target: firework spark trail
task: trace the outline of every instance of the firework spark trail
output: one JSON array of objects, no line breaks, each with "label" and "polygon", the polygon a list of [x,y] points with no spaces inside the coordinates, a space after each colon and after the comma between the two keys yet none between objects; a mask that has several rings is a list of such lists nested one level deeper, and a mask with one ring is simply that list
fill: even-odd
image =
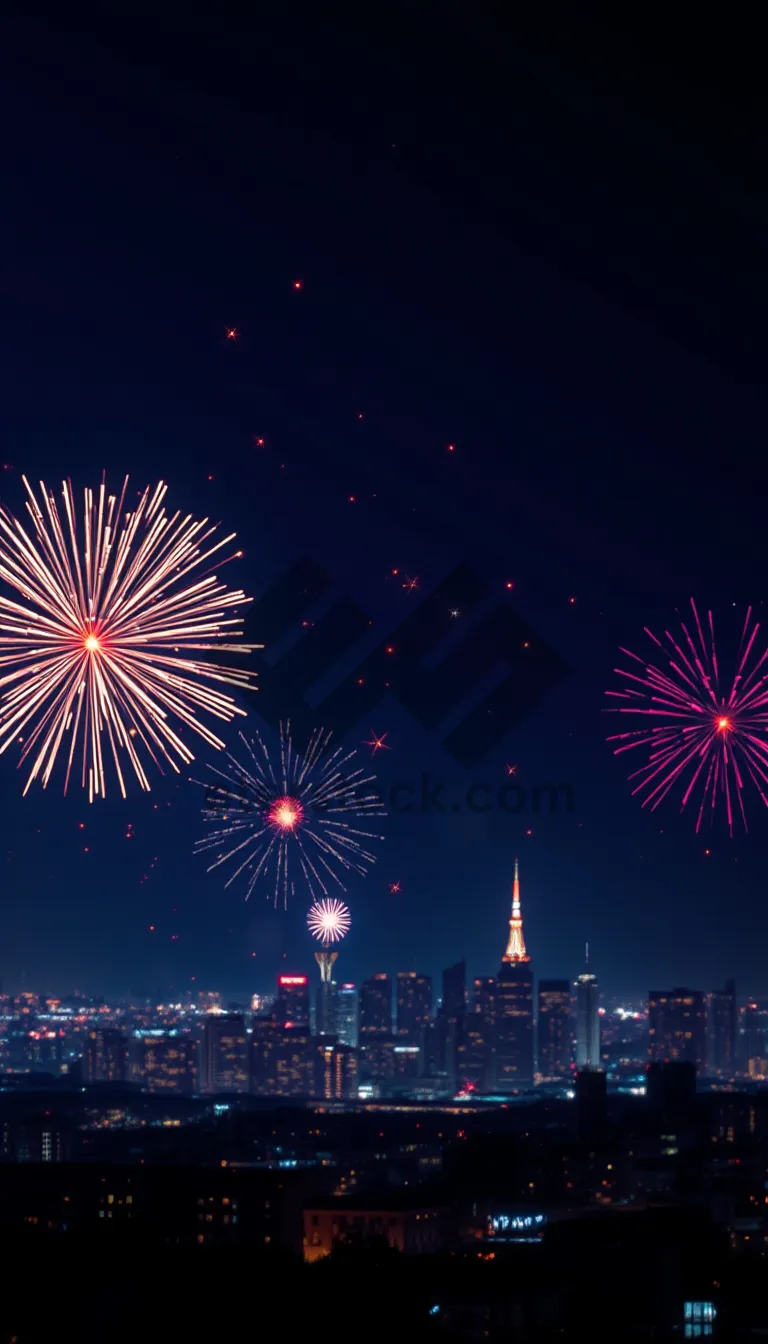
[{"label": "firework spark trail", "polygon": [[361,767],[344,772],[356,756],[355,750],[329,749],[332,733],[315,729],[303,755],[294,750],[289,722],[280,725],[279,768],[275,764],[258,732],[251,741],[239,733],[248,754],[247,764],[228,753],[228,770],[208,767],[223,783],[194,781],[206,788],[205,823],[215,828],[195,846],[196,852],[218,851],[208,872],[233,860],[238,864],[226,883],[229,887],[243,872],[248,871],[247,900],[261,877],[266,878],[271,862],[275,868],[274,901],[276,907],[281,896],[285,908],[292,885],[290,858],[293,850],[313,899],[320,893],[327,898],[329,881],[346,891],[341,872],[354,872],[363,876],[376,857],[363,843],[383,839],[382,835],[352,826],[347,818],[371,818],[385,815],[380,796],[372,788],[376,776],[366,775]]},{"label": "firework spark trail", "polygon": [[236,534],[213,541],[218,525],[177,513],[168,517],[163,502],[168,488],[163,482],[142,492],[133,511],[125,510],[128,476],[119,495],[108,495],[104,479],[96,492],[86,487],[81,529],[71,482],[63,482],[63,515],[42,481],[39,498],[24,477],[32,534],[0,504],[0,578],[22,598],[20,602],[0,591],[0,671],[0,753],[16,738],[24,743],[20,762],[33,758],[24,794],[38,776],[46,787],[61,751],[66,757],[65,794],[77,755],[82,752],[81,781],[92,799],[106,794],[108,761],[113,765],[121,793],[127,796],[123,764],[131,766],[143,790],[151,789],[144,762],[147,756],[162,772],[165,764],[177,772],[195,756],[168,720],[174,718],[219,750],[225,745],[197,715],[199,709],[227,723],[243,713],[232,697],[207,683],[224,683],[240,689],[251,688],[255,674],[179,654],[184,651],[250,652],[259,646],[227,641],[238,637],[242,618],[225,613],[251,600],[219,581],[214,568],[242,555],[240,551],[218,558]]},{"label": "firework spark trail", "polygon": [[641,668],[642,673],[615,668],[626,684],[622,691],[606,691],[606,695],[628,703],[606,712],[657,717],[665,722],[609,736],[616,756],[637,747],[647,750],[648,761],[628,777],[636,783],[632,793],[641,795],[642,805],[655,810],[678,782],[683,786],[681,812],[696,794],[699,799],[696,827],[698,833],[707,810],[712,823],[720,802],[732,837],[736,815],[748,830],[744,798],[745,781],[750,779],[764,805],[768,806],[768,677],[765,673],[768,647],[755,657],[755,648],[760,625],[752,620],[752,607],[747,610],[735,660],[735,673],[726,689],[721,686],[712,612],[707,612],[706,635],[692,598],[693,632],[681,621],[682,641],[668,631],[664,632],[669,649],[646,627],[645,632],[669,661],[666,671],[622,647],[621,652]]},{"label": "firework spark trail", "polygon": [[336,898],[317,901],[311,906],[307,916],[307,925],[310,932],[325,948],[332,944],[340,941],[348,933],[351,926],[351,917],[348,907]]}]

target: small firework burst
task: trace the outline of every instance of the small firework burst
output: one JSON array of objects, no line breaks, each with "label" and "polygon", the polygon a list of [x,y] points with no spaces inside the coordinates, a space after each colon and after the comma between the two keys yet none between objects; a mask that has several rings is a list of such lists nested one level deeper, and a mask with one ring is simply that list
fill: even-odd
[{"label": "small firework burst", "polygon": [[621,648],[635,670],[615,669],[625,682],[623,690],[606,692],[621,703],[610,712],[645,717],[645,726],[609,736],[616,756],[638,747],[648,759],[629,778],[636,783],[632,792],[642,796],[642,805],[654,810],[677,784],[682,789],[681,812],[695,798],[697,833],[706,815],[712,823],[722,808],[731,837],[737,816],[748,830],[744,797],[745,785],[751,782],[764,805],[768,806],[768,650],[756,643],[760,627],[749,607],[743,625],[731,679],[721,679],[711,610],[703,626],[695,602],[691,599],[692,622],[681,622],[682,637],[664,631],[665,644],[646,627],[645,632],[667,661],[663,668]]},{"label": "small firework burst", "polygon": [[307,914],[307,925],[311,934],[326,947],[333,943],[339,942],[348,933],[351,926],[351,916],[348,908],[342,901],[335,899],[323,899],[314,903]]},{"label": "small firework burst", "polygon": [[344,873],[365,875],[377,856],[367,847],[384,837],[355,823],[356,818],[368,821],[386,814],[374,786],[375,776],[355,765],[356,751],[330,746],[332,734],[321,728],[313,732],[303,755],[294,749],[289,722],[280,726],[279,761],[273,759],[258,732],[251,740],[239,734],[248,757],[244,761],[228,753],[228,769],[208,768],[221,782],[199,781],[207,791],[203,817],[212,830],[195,846],[196,852],[215,851],[216,856],[208,871],[231,863],[235,864],[226,885],[245,875],[247,900],[261,878],[267,883],[274,872],[273,894],[276,907],[280,899],[285,907],[293,890],[293,866],[297,862],[314,901],[326,896],[333,882],[344,892]]}]

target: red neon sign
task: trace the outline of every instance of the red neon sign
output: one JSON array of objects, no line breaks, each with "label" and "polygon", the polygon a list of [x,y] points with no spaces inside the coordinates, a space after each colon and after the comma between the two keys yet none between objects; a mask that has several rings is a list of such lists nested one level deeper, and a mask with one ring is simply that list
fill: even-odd
[{"label": "red neon sign", "polygon": [[300,986],[308,984],[308,976],[284,976],[279,976],[278,981],[279,985],[284,986]]}]

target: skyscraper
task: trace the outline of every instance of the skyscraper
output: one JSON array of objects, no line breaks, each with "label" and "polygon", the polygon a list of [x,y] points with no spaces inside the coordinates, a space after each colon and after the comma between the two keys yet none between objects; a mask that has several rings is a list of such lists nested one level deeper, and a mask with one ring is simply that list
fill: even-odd
[{"label": "skyscraper", "polygon": [[85,1075],[88,1082],[125,1082],[128,1074],[128,1050],[127,1039],[119,1030],[112,1028],[102,1028],[89,1031],[85,1048]]},{"label": "skyscraper", "polygon": [[567,1075],[571,1062],[572,1013],[571,1008],[571,987],[568,979],[539,980],[538,991],[538,1072],[544,1079],[558,1079]]},{"label": "skyscraper", "polygon": [[596,976],[589,971],[589,949],[587,943],[585,962],[585,970],[577,978],[575,986],[576,994],[576,1065],[579,1070],[600,1068],[599,988]]},{"label": "skyscraper", "polygon": [[366,1039],[392,1036],[392,986],[389,976],[385,973],[378,973],[361,984],[360,995],[359,1035],[361,1043]]},{"label": "skyscraper", "polygon": [[397,977],[396,1033],[403,1043],[421,1046],[424,1028],[430,1020],[432,1005],[432,981],[430,976],[418,974],[414,971],[400,971]]},{"label": "skyscraper", "polygon": [[165,1095],[171,1094],[192,1095],[197,1091],[198,1079],[198,1060],[199,1052],[197,1042],[190,1036],[180,1035],[174,1031],[149,1030],[137,1034],[134,1044],[134,1071],[150,1093]]},{"label": "skyscraper", "polygon": [[249,1064],[247,1040],[243,1014],[216,1013],[206,1018],[203,1026],[202,1049],[202,1091],[209,1093],[227,1092],[244,1093],[249,1090]]},{"label": "skyscraper", "polygon": [[533,974],[524,939],[521,907],[518,862],[515,858],[512,904],[512,916],[509,922],[509,937],[501,968],[497,976],[495,1011],[496,1090],[508,1091],[520,1086],[528,1086],[534,1079],[533,1020]]},{"label": "skyscraper", "polygon": [[282,1025],[290,1024],[291,1026],[309,1029],[310,1009],[309,983],[307,975],[279,975],[278,980],[278,992],[275,1011],[277,1021]]},{"label": "skyscraper", "polygon": [[468,1085],[480,1092],[492,1092],[495,1081],[495,1013],[497,980],[495,976],[476,978],[473,987],[474,992],[472,1002],[464,1020],[464,1028],[459,1041],[457,1056],[457,1079],[459,1087]]},{"label": "skyscraper", "polygon": [[728,1079],[733,1078],[738,1068],[736,1045],[737,1041],[737,1012],[735,982],[731,979],[726,982],[724,989],[711,992],[709,996],[709,1007],[707,1061],[709,1072]]},{"label": "skyscraper", "polygon": [[451,1086],[455,1086],[457,1078],[457,1053],[461,1042],[466,1009],[466,964],[463,959],[442,972],[442,999],[436,1020],[436,1051],[438,1071],[446,1076]]},{"label": "skyscraper", "polygon": [[337,1029],[339,1042],[351,1047],[356,1047],[358,1043],[358,997],[356,988],[354,984],[347,983],[341,985],[338,990],[337,1005]]},{"label": "skyscraper", "polygon": [[649,995],[649,1057],[652,1062],[687,1061],[694,1064],[699,1073],[706,1068],[706,1010],[703,992],[682,988],[675,988],[671,990],[650,990]]}]

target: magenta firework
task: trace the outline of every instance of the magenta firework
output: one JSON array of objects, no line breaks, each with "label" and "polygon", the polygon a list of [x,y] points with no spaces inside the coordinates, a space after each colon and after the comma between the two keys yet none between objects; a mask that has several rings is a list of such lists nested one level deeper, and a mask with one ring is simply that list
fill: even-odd
[{"label": "magenta firework", "polygon": [[705,821],[714,822],[719,812],[723,812],[731,836],[738,821],[748,830],[744,791],[751,783],[764,805],[768,806],[768,648],[758,642],[759,624],[748,607],[730,674],[722,674],[716,646],[712,611],[701,621],[694,599],[690,599],[691,617],[680,622],[681,635],[665,630],[663,641],[645,627],[645,633],[655,645],[654,662],[622,648],[629,665],[614,669],[625,683],[621,691],[608,691],[606,695],[619,702],[607,711],[642,719],[641,727],[608,736],[615,755],[634,752],[646,759],[629,777],[644,806],[654,810],[672,791],[680,795],[682,812],[689,807],[696,816],[697,833]]}]

